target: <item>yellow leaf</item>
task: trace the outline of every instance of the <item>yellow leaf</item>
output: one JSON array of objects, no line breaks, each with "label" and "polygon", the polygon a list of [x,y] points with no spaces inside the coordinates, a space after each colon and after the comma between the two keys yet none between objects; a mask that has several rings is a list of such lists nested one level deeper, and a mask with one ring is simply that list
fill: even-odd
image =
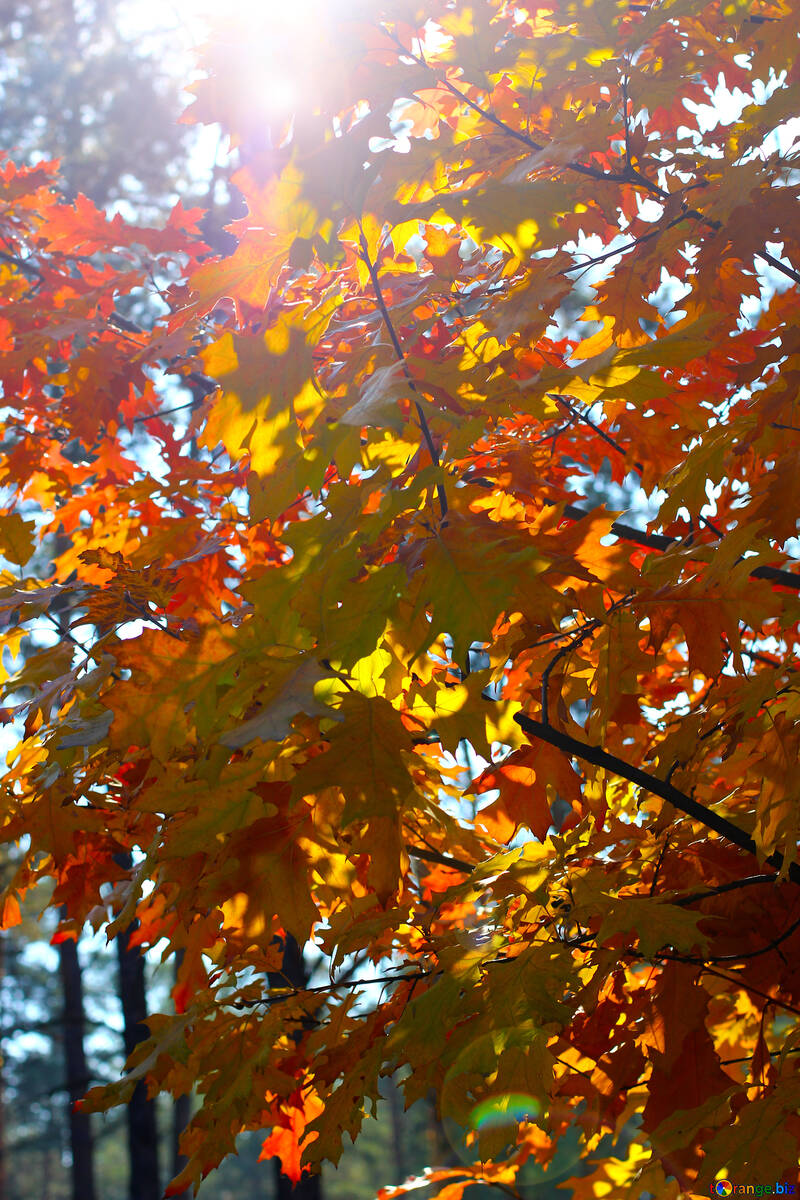
[{"label": "yellow leaf", "polygon": [[34,549],[34,524],[24,520],[18,513],[0,514],[0,554],[9,561],[21,566],[32,556]]}]

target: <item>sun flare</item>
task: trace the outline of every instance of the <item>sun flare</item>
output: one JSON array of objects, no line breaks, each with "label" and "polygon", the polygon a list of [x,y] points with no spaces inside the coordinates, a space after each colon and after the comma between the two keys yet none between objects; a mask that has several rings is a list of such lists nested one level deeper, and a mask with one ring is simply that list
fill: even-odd
[{"label": "sun flare", "polygon": [[202,53],[203,45],[225,46],[235,61],[228,63],[227,86],[235,85],[236,90],[262,115],[280,119],[294,110],[318,70],[316,49],[321,45],[320,31],[330,18],[332,4],[317,0],[234,0],[221,15],[219,4],[211,0],[172,0],[166,10],[161,0],[133,0],[137,24],[145,31],[165,27],[165,14],[185,45]]}]

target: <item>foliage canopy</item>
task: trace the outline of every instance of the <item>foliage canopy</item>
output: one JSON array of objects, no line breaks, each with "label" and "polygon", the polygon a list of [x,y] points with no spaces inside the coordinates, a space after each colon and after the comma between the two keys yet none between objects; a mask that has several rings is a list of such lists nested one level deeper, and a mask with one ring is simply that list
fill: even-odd
[{"label": "foliage canopy", "polygon": [[[574,1135],[589,1168],[569,1181],[574,1197],[705,1194],[718,1173],[752,1179],[755,1153],[776,1177],[796,1178],[800,1124],[800,960],[798,574],[791,559],[798,504],[798,177],[789,142],[798,84],[798,11],[788,0],[503,3],[499,0],[356,0],[321,10],[306,29],[231,27],[210,42],[193,114],[225,122],[243,157],[235,181],[248,203],[229,258],[210,257],[197,232],[198,214],[176,209],[163,231],[136,229],[54,195],[49,167],[1,171],[3,432],[2,589],[8,720],[19,734],[3,785],[4,837],[23,840],[28,854],[5,898],[4,920],[14,922],[18,895],[46,876],[69,913],[62,937],[89,921],[114,933],[137,917],[137,942],[182,955],[174,1014],[157,1014],[125,1080],[86,1104],[124,1102],[138,1079],[177,1095],[195,1086],[203,1103],[183,1139],[190,1161],[175,1190],[211,1171],[244,1128],[272,1128],[264,1149],[293,1174],[337,1157],[377,1095],[380,1073],[404,1067],[407,1100],[435,1091],[465,1160],[429,1173],[430,1192],[452,1200],[481,1180],[512,1195]],[[617,482],[634,472],[652,504],[647,531],[580,507],[580,486],[608,464]],[[276,985],[287,935],[325,950],[331,974],[306,988]],[[247,89],[279,62],[301,86],[292,111]],[[147,330],[120,315],[127,298],[158,287],[163,315]],[[728,91],[742,112],[715,120],[708,98]]]}]

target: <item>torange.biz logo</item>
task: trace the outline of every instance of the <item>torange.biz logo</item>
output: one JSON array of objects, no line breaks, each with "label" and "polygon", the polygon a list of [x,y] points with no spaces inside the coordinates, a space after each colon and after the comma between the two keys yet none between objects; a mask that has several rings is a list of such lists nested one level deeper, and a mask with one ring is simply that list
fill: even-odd
[{"label": "torange.biz logo", "polygon": [[795,1194],[795,1184],[777,1182],[773,1184],[736,1184],[726,1179],[715,1180],[711,1185],[711,1195],[724,1197],[749,1195],[758,1197],[769,1196],[791,1196]]}]

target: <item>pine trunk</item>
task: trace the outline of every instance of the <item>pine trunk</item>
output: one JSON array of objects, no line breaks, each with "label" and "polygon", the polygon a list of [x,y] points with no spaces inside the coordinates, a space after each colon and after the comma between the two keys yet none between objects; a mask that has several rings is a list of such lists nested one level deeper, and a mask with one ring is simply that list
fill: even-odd
[{"label": "pine trunk", "polygon": [[[0,1040],[0,1200],[6,1200],[8,1194],[6,1179],[6,1134],[4,1060],[3,1044]],[[1,932],[0,937],[0,989],[4,981],[6,962],[6,932]],[[0,1007],[0,1014],[3,1019],[1,1024],[5,1025],[5,1011]]]},{"label": "pine trunk", "polygon": [[395,1077],[388,1079],[387,1097],[392,1131],[392,1150],[396,1180],[398,1184],[403,1183],[409,1173],[405,1144],[405,1134],[403,1116],[403,1099]]},{"label": "pine trunk", "polygon": [[[187,1159],[180,1151],[180,1136],[190,1121],[192,1113],[192,1096],[188,1093],[176,1098],[172,1112],[173,1123],[172,1128],[172,1174],[175,1178],[186,1165]],[[191,1188],[187,1187],[184,1191],[176,1195],[175,1200],[191,1200]],[[174,959],[174,968],[176,976],[183,957],[183,951],[179,950]]]},{"label": "pine trunk", "polygon": [[[158,1142],[155,1103],[147,1098],[145,1086],[139,1082],[127,1107],[127,1122],[129,1161],[129,1200],[162,1200],[158,1163]],[[137,947],[130,947],[130,935],[136,927],[135,922],[116,937],[119,972],[119,991],[124,1020],[123,1036],[126,1056],[130,1055],[138,1044],[149,1035],[144,1022],[147,1014],[144,960]],[[123,865],[130,867],[130,856],[126,855]]]},{"label": "pine trunk", "polygon": [[[305,1175],[295,1184],[281,1172],[279,1160],[274,1159],[276,1200],[323,1200],[322,1180],[319,1175]],[[301,948],[292,936],[287,934],[281,973],[269,977],[272,986],[286,986],[303,987],[308,982],[306,968]]]},{"label": "pine trunk", "polygon": [[70,938],[58,943],[59,969],[63,1000],[63,1041],[65,1058],[71,1157],[71,1188],[73,1200],[95,1200],[93,1149],[89,1115],[76,1110],[76,1103],[88,1088],[90,1082],[85,1050],[85,1022],[82,973],[78,955],[77,942]]}]

